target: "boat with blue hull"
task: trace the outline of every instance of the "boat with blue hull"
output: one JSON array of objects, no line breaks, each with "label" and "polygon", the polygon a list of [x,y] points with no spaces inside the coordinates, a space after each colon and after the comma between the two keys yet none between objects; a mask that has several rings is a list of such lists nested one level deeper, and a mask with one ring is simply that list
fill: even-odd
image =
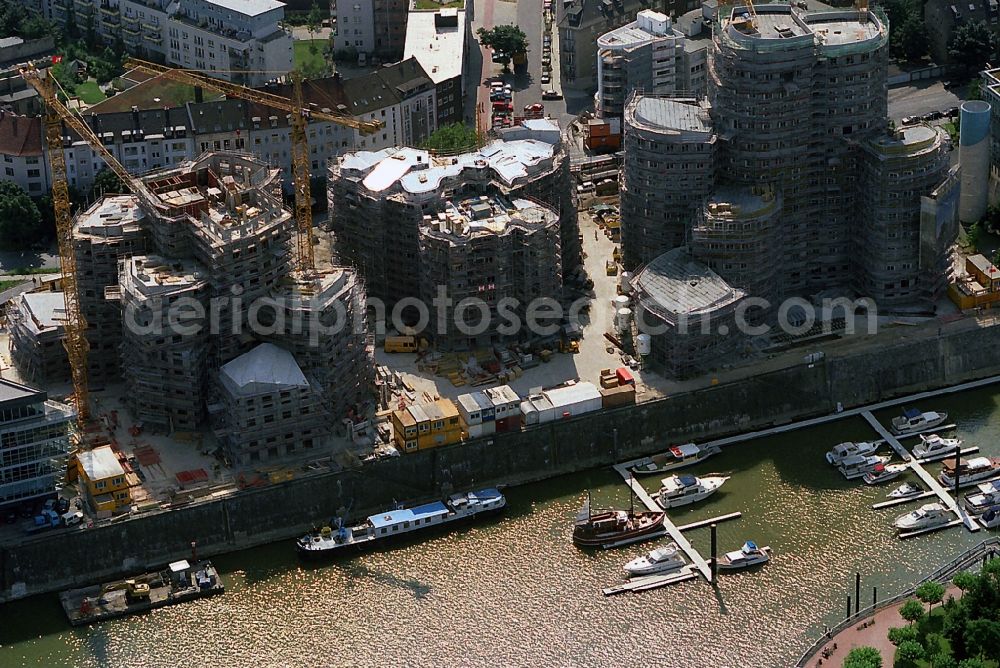
[{"label": "boat with blue hull", "polygon": [[296,544],[298,553],[304,557],[318,557],[346,552],[348,548],[361,548],[378,545],[393,538],[421,531],[428,531],[463,520],[467,520],[500,512],[506,507],[506,499],[500,491],[493,487],[482,490],[461,494],[454,494],[444,501],[433,502],[410,508],[401,508],[370,516],[361,524],[348,528],[337,522],[299,538]]}]

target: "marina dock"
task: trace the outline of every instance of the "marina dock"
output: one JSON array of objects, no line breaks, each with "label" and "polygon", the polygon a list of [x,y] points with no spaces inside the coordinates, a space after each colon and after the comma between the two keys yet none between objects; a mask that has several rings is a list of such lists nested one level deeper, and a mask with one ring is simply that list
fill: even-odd
[{"label": "marina dock", "polygon": [[870,507],[874,510],[877,510],[896,506],[919,500],[925,499],[931,497],[936,496],[936,492],[932,491],[925,491],[920,494],[904,498],[892,499],[882,502],[875,503]]},{"label": "marina dock", "polygon": [[675,572],[661,575],[653,575],[633,578],[622,584],[602,589],[602,593],[607,596],[628,592],[641,592],[697,578],[698,574],[692,566],[687,565]]},{"label": "marina dock", "polygon": [[[974,518],[967,514],[957,501],[922,465],[920,461],[914,459],[902,445],[874,416],[870,411],[863,411],[861,415],[890,445],[896,452],[920,478],[933,494],[937,495],[943,504],[959,518],[959,522],[954,522],[936,527],[938,529],[961,523],[971,532],[977,531],[982,527]],[[928,532],[924,530],[907,534],[900,534],[901,539]]]}]

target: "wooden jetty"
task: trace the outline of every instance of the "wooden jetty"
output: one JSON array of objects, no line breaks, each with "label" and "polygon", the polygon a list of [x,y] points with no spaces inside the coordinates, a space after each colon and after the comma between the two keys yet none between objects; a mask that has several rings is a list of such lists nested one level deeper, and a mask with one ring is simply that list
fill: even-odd
[{"label": "wooden jetty", "polygon": [[[911,455],[902,445],[873,415],[870,411],[863,411],[862,416],[891,446],[918,476],[929,489],[933,493],[937,495],[943,504],[959,518],[959,523],[963,524],[971,533],[980,530],[981,526],[969,515],[943,486],[939,483],[935,477],[928,473],[919,461],[913,459]],[[905,537],[920,535],[921,532],[909,532]],[[950,523],[937,528],[943,528],[954,525]],[[905,536],[901,533],[900,538]]]},{"label": "wooden jetty", "polygon": [[730,520],[740,518],[743,514],[738,511],[711,518],[679,526],[678,530],[682,532],[709,526],[713,523],[719,523]]},{"label": "wooden jetty", "polygon": [[903,498],[893,499],[876,503],[871,506],[873,510],[877,510],[905,504],[910,502],[924,499],[938,495],[933,491],[925,491],[920,494]]},{"label": "wooden jetty", "polygon": [[697,578],[698,574],[692,566],[687,565],[674,572],[656,575],[652,575],[632,578],[622,584],[602,589],[602,593],[606,596],[610,596],[622,593],[646,591]]}]

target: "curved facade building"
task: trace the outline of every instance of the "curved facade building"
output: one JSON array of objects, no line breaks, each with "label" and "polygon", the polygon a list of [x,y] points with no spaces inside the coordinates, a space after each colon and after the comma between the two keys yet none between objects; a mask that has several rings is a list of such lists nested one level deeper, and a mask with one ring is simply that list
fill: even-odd
[{"label": "curved facade building", "polygon": [[623,260],[624,268],[631,270],[686,242],[697,211],[714,186],[717,140],[707,108],[693,101],[634,94],[625,109],[624,138],[625,157],[621,177],[620,195]]}]

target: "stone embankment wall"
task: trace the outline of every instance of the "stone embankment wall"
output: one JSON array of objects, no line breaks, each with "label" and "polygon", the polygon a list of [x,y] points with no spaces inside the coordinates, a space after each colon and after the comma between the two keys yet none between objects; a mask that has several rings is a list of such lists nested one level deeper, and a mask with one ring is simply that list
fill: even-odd
[{"label": "stone embankment wall", "polygon": [[444,491],[458,491],[498,484],[516,485],[609,464],[653,452],[668,442],[699,441],[834,412],[838,402],[848,408],[1000,374],[1000,326],[944,334],[936,338],[901,339],[896,345],[802,364],[744,379],[633,406],[599,412],[534,428],[372,463],[360,469],[313,475],[182,508],[151,513],[92,529],[63,531],[0,547],[0,601],[74,586],[159,566],[171,560],[189,556],[191,542],[196,540],[199,555],[209,556],[294,537],[337,514],[358,518],[384,509],[394,500],[416,501],[438,497]]}]

